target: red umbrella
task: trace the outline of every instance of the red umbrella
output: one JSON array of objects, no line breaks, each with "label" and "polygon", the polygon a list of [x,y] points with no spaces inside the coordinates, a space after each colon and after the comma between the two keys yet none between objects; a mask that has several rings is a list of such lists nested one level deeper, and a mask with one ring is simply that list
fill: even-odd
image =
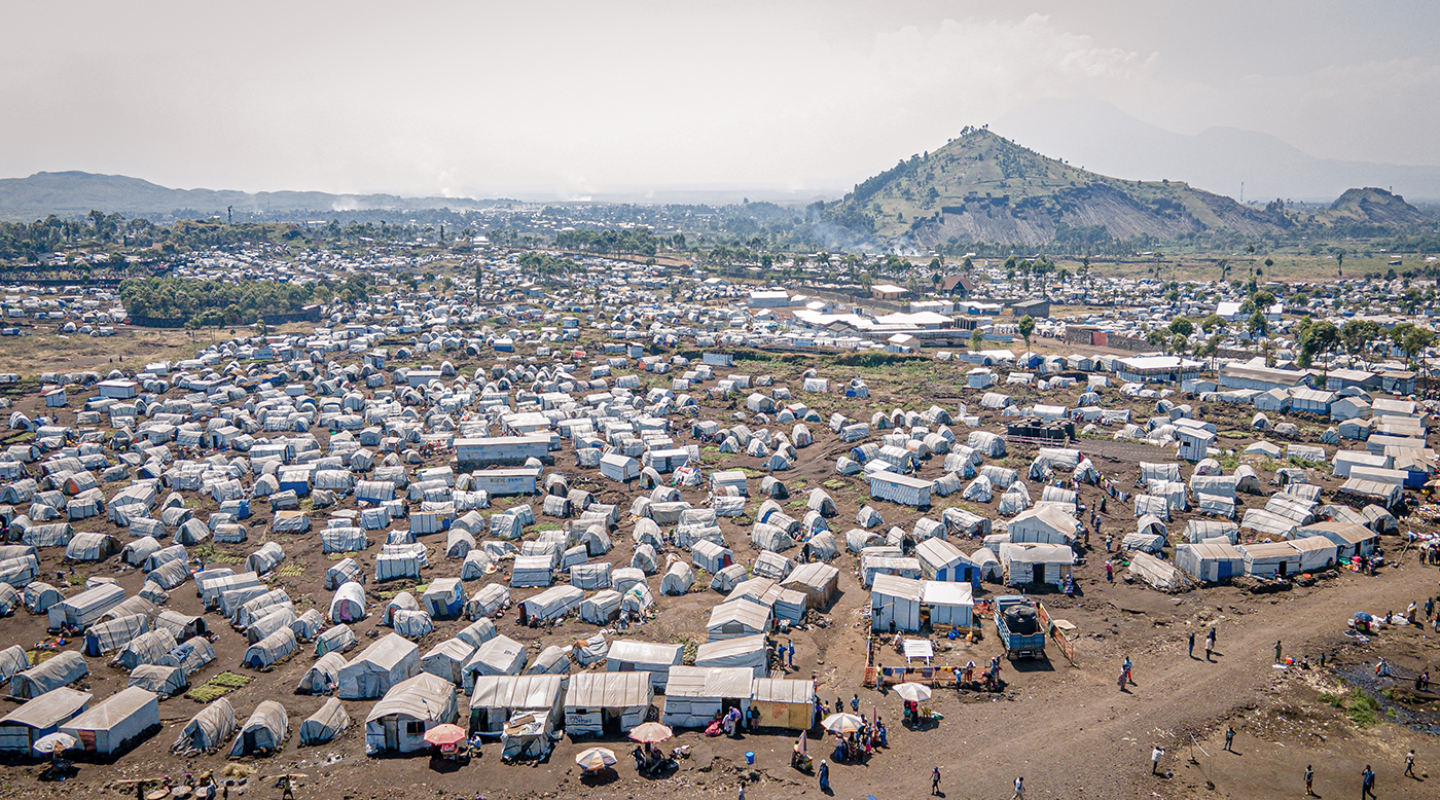
[{"label": "red umbrella", "polygon": [[465,740],[467,736],[465,730],[453,724],[443,724],[430,729],[424,737],[424,741],[429,744],[439,746],[453,745]]}]

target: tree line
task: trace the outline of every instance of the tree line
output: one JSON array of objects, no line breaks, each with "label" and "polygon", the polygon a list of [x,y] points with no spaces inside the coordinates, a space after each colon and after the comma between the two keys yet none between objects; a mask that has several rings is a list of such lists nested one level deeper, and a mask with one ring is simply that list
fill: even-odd
[{"label": "tree line", "polygon": [[[224,325],[249,324],[268,316],[297,313],[312,304],[327,302],[337,296],[336,287],[328,282],[286,283],[271,281],[246,281],[236,282],[175,278],[149,278],[122,281],[119,292],[122,303],[129,315],[162,319],[185,319],[195,327],[216,327]],[[354,298],[357,287],[364,295],[369,287],[364,276],[353,276],[340,286],[338,294]]]}]

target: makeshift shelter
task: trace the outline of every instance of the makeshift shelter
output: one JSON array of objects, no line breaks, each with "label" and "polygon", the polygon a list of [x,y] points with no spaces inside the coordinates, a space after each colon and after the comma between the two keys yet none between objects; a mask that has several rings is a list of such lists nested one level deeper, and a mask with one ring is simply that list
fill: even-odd
[{"label": "makeshift shelter", "polygon": [[94,562],[103,561],[121,550],[119,542],[115,537],[99,533],[82,532],[74,535],[66,546],[65,559],[69,561],[86,562]]},{"label": "makeshift shelter", "polygon": [[757,678],[752,682],[751,704],[759,713],[758,726],[762,728],[778,728],[794,730],[809,730],[815,722],[815,700],[812,682],[808,680]]},{"label": "makeshift shelter", "polygon": [[476,646],[462,639],[452,638],[437,644],[421,658],[421,667],[422,671],[442,678],[458,686],[464,682],[463,667],[476,650]]},{"label": "makeshift shelter", "polygon": [[431,674],[420,674],[394,685],[372,709],[366,719],[365,728],[366,753],[395,752],[401,753],[428,752],[432,747],[424,741],[426,733],[437,725],[454,723],[457,715],[456,686]]},{"label": "makeshift shelter", "polygon": [[522,673],[527,660],[527,653],[524,645],[507,636],[498,635],[481,644],[463,667],[463,680],[465,691],[470,691],[476,678],[485,675],[518,675]]},{"label": "makeshift shelter", "polygon": [[0,719],[0,752],[20,757],[32,757],[34,744],[42,738],[59,731],[61,726],[87,710],[93,697],[90,693],[59,687],[29,700]]},{"label": "makeshift shelter", "polygon": [[338,677],[338,696],[343,699],[363,699],[381,697],[395,685],[417,674],[420,670],[420,656],[418,646],[402,637],[393,633],[375,641],[340,670]]},{"label": "makeshift shelter", "polygon": [[162,699],[168,698],[186,690],[189,684],[184,670],[180,666],[142,665],[132,670],[126,686],[142,688],[155,693]]},{"label": "makeshift shelter", "polygon": [[298,647],[298,642],[293,631],[288,627],[283,627],[248,647],[242,659],[242,664],[250,669],[261,670],[268,670],[277,662],[293,653]]},{"label": "makeshift shelter", "polygon": [[1315,536],[1324,538],[1337,548],[1336,557],[1343,562],[1357,555],[1368,555],[1374,552],[1379,535],[1360,524],[1332,521],[1327,521],[1299,528],[1294,533],[1296,539]]},{"label": "makeshift shelter", "polygon": [[106,583],[96,586],[53,605],[48,610],[50,628],[57,629],[68,626],[84,629],[100,619],[105,613],[125,599],[125,592],[119,585]]},{"label": "makeshift shelter", "polygon": [[18,699],[32,699],[61,687],[69,686],[88,674],[88,666],[83,656],[77,651],[63,651],[38,665],[12,675],[10,682],[9,696]]},{"label": "makeshift shelter", "polygon": [[978,567],[954,545],[943,539],[931,538],[923,541],[915,547],[914,554],[920,564],[922,576],[927,580],[938,581],[963,582],[978,586],[981,579]]},{"label": "makeshift shelter", "polygon": [[1055,507],[1043,505],[1022,513],[1006,525],[1006,531],[1009,535],[1011,544],[1036,543],[1058,545],[1069,545],[1074,543],[1080,523]]},{"label": "makeshift shelter", "polygon": [[561,585],[550,588],[522,602],[521,606],[527,618],[541,621],[556,620],[579,608],[584,599],[584,593],[578,587]]},{"label": "makeshift shelter", "polygon": [[824,610],[828,610],[833,602],[839,597],[839,569],[823,563],[814,562],[799,565],[782,582],[783,587],[799,592],[805,596],[807,607]]},{"label": "makeshift shelter", "polygon": [[231,758],[255,754],[268,755],[278,750],[288,735],[288,714],[281,704],[273,700],[262,700],[243,725],[235,739],[229,754]]},{"label": "makeshift shelter", "polygon": [[1300,553],[1287,542],[1271,542],[1249,543],[1238,545],[1235,549],[1242,553],[1245,574],[1264,576],[1285,576],[1299,571]]},{"label": "makeshift shelter", "polygon": [[704,727],[719,715],[737,707],[743,715],[748,715],[753,675],[749,669],[740,668],[674,666],[670,671],[663,722],[672,727]]},{"label": "makeshift shelter", "polygon": [[606,660],[606,671],[611,673],[620,672],[647,672],[655,689],[663,691],[666,685],[670,667],[681,664],[684,647],[680,643],[675,645],[621,640],[611,644]]},{"label": "makeshift shelter", "polygon": [[320,656],[305,673],[296,688],[295,693],[314,695],[328,694],[338,686],[339,671],[346,665],[345,658],[338,652],[326,652]]},{"label": "makeshift shelter", "polygon": [[588,734],[618,737],[645,721],[654,698],[654,686],[650,675],[645,672],[610,672],[601,673],[583,672],[571,676],[564,703],[565,730],[574,737]]},{"label": "makeshift shelter", "polygon": [[142,614],[135,614],[109,620],[92,626],[85,634],[84,653],[90,656],[100,656],[123,649],[136,637],[150,630],[149,618]]},{"label": "makeshift shelter", "polygon": [[762,634],[700,644],[697,649],[694,665],[698,667],[739,667],[747,669],[756,677],[763,677],[768,674],[769,652],[766,640]]},{"label": "makeshift shelter", "polygon": [[661,594],[678,596],[687,593],[695,581],[694,572],[690,565],[676,559],[667,569],[661,584]]},{"label": "makeshift shelter", "polygon": [[767,633],[771,625],[772,613],[770,608],[757,602],[737,598],[712,608],[707,624],[708,642]]},{"label": "makeshift shelter", "polygon": [[351,720],[339,698],[331,697],[325,700],[317,711],[303,721],[300,730],[300,742],[302,746],[319,744],[330,741],[348,729]]},{"label": "makeshift shelter", "polygon": [[972,627],[974,623],[973,612],[973,590],[970,584],[962,582],[924,580],[920,582],[921,594],[921,628],[928,626]]},{"label": "makeshift shelter", "polygon": [[543,722],[547,734],[563,724],[565,692],[571,678],[560,675],[533,675],[505,676],[483,676],[476,679],[469,703],[469,730],[493,734],[503,732],[510,720],[529,715]]},{"label": "makeshift shelter", "polygon": [[1177,591],[1185,586],[1185,581],[1180,571],[1174,566],[1146,552],[1133,552],[1128,568],[1130,574],[1159,590],[1168,592]]},{"label": "makeshift shelter", "polygon": [[462,581],[457,578],[439,578],[431,582],[421,598],[421,605],[428,614],[435,618],[454,618],[459,616],[467,604]]},{"label": "makeshift shelter", "polygon": [[920,581],[888,574],[876,574],[871,585],[871,611],[872,630],[881,631],[890,630],[919,631],[921,623],[921,590]]},{"label": "makeshift shelter", "polygon": [[159,729],[160,723],[158,695],[137,687],[128,687],[61,725],[60,731],[78,739],[84,752],[105,757],[113,756],[137,742],[146,735]]},{"label": "makeshift shelter", "polygon": [[1043,544],[1021,544],[1007,543],[1000,546],[999,558],[1006,571],[1006,584],[1013,586],[1023,586],[1031,584],[1047,584],[1059,587],[1072,573],[1075,558],[1073,550],[1067,545]]}]

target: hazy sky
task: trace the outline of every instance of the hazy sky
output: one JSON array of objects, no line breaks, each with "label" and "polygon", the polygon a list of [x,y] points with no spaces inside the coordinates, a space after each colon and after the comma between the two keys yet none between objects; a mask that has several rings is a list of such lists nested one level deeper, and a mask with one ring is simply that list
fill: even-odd
[{"label": "hazy sky", "polygon": [[0,0],[6,24],[0,28],[0,178],[71,169],[131,175],[178,187],[471,194],[529,187],[568,196],[622,187],[720,185],[822,189],[844,186],[917,151],[937,148],[966,125],[982,124],[1046,98],[1097,98],[1160,127],[1188,134],[1225,125],[1271,133],[1318,157],[1440,165],[1440,3],[1335,1],[951,2],[508,2],[85,2]]}]

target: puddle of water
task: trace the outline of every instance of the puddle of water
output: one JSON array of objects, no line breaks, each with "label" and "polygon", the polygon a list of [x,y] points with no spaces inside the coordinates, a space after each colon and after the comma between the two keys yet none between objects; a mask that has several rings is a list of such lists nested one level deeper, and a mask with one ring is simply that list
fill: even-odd
[{"label": "puddle of water", "polygon": [[1414,709],[1402,703],[1396,703],[1381,693],[1386,689],[1400,687],[1403,683],[1401,679],[1375,676],[1373,667],[1366,664],[1354,667],[1338,668],[1334,671],[1349,685],[1360,690],[1379,704],[1382,718],[1411,729],[1433,735],[1440,735],[1440,711]]}]

